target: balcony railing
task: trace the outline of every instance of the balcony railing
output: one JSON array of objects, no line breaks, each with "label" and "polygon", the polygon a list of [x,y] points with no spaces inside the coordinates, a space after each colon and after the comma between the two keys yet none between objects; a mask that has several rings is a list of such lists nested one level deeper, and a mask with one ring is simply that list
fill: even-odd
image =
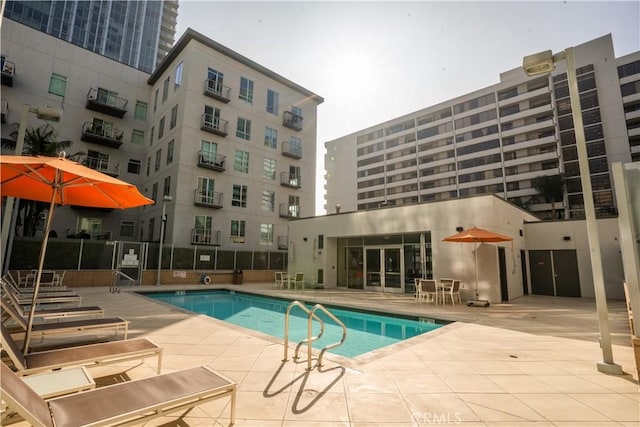
[{"label": "balcony railing", "polygon": [[12,87],[13,85],[13,80],[15,73],[15,63],[10,61],[5,60],[2,62],[1,75],[1,84]]},{"label": "balcony railing", "polygon": [[209,152],[198,151],[198,166],[220,172],[225,171],[225,166],[226,156],[208,153]]},{"label": "balcony railing", "polygon": [[281,250],[287,250],[288,248],[288,240],[287,236],[278,236],[277,241],[278,249]]},{"label": "balcony railing", "polygon": [[201,118],[201,130],[202,130],[221,136],[228,136],[228,122],[217,117],[211,114],[204,113]]},{"label": "balcony railing", "polygon": [[101,159],[94,157],[87,157],[82,163],[86,166],[90,168],[101,172],[111,176],[115,177],[119,176],[119,164],[112,166],[109,165],[109,161],[105,159]]},{"label": "balcony railing", "polygon": [[230,102],[230,94],[231,88],[227,86],[221,84],[216,80],[210,79],[206,79],[204,83],[204,95],[211,97],[220,101],[226,103]]},{"label": "balcony railing", "polygon": [[282,186],[293,188],[301,188],[301,177],[298,175],[291,174],[288,172],[282,172],[280,176],[280,182]]},{"label": "balcony railing", "polygon": [[210,207],[212,208],[219,209],[223,207],[223,193],[207,191],[202,189],[196,189],[194,193],[194,204],[198,206]]},{"label": "balcony railing", "polygon": [[295,114],[290,111],[285,111],[283,114],[283,126],[299,131],[303,129],[303,117]]},{"label": "balcony railing", "polygon": [[214,230],[200,229],[196,228],[192,229],[191,244],[197,245],[214,246],[220,246],[220,238],[221,232],[218,230]]},{"label": "balcony railing", "polygon": [[288,141],[284,141],[282,144],[282,155],[292,158],[297,159],[302,159],[302,149],[301,145],[296,144],[292,144],[292,143]]},{"label": "balcony railing", "polygon": [[90,142],[114,148],[118,148],[122,145],[124,132],[112,126],[99,125],[92,122],[85,122],[82,127],[81,141]]},{"label": "balcony railing", "polygon": [[283,203],[279,205],[279,216],[285,218],[300,218],[300,206],[298,205],[290,205],[286,203]]},{"label": "balcony railing", "polygon": [[8,102],[7,100],[3,99],[1,101],[1,121],[2,123],[6,123],[9,111]]},{"label": "balcony railing", "polygon": [[124,117],[127,111],[128,100],[111,94],[107,91],[101,90],[94,88],[90,88],[87,96],[86,107],[87,109],[103,113],[120,118]]}]

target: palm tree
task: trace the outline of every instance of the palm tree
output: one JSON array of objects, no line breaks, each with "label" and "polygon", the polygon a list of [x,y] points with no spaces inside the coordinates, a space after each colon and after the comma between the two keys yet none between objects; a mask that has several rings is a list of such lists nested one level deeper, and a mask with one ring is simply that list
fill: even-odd
[{"label": "palm tree", "polygon": [[[46,124],[37,128],[26,129],[24,140],[24,144],[21,155],[25,155],[34,156],[38,155],[49,156],[58,156],[59,152],[63,151],[72,145],[72,141],[66,140],[62,141],[58,141],[53,126]],[[35,236],[39,219],[43,211],[48,210],[48,204],[30,200],[20,199],[18,210],[18,217],[16,221],[16,235],[19,235],[18,227],[22,225],[22,235],[31,237]],[[14,129],[10,134],[10,139],[2,139],[2,146],[9,149],[16,150],[19,125],[15,124]]]},{"label": "palm tree", "polygon": [[552,213],[553,219],[556,219],[556,215],[555,202],[562,201],[564,195],[565,183],[565,178],[563,174],[559,174],[555,175],[548,175],[536,177],[532,181],[532,186],[544,199],[546,203],[551,203]]}]

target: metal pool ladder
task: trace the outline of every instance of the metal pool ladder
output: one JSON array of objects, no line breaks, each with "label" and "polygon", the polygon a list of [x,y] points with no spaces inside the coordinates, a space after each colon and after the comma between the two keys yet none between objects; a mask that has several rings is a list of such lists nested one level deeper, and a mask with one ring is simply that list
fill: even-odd
[{"label": "metal pool ladder", "polygon": [[[312,370],[315,366],[312,367],[312,343],[321,338],[325,330],[325,324],[323,320],[317,316],[315,312],[319,310],[323,311],[327,316],[340,325],[343,331],[341,341],[330,344],[321,349],[316,366],[319,368],[322,367],[322,359],[326,351],[337,347],[343,344],[346,339],[347,332],[346,325],[336,317],[321,304],[317,304],[310,310],[302,303],[298,301],[291,302],[286,311],[285,318],[284,345],[284,354],[283,361],[287,361],[288,347],[289,318],[291,309],[297,306],[308,314],[307,325],[307,338],[298,343],[294,355],[294,359],[299,359],[298,353],[301,346],[305,343],[307,344],[307,371]],[[312,322],[315,318],[320,324],[320,333],[315,337],[312,336]]]}]

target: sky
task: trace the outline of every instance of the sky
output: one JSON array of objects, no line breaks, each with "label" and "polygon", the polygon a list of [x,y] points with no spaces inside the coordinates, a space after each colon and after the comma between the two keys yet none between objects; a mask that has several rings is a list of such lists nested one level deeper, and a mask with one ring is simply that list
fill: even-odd
[{"label": "sky", "polygon": [[640,1],[538,1],[534,2],[392,1],[355,2],[337,1],[232,2],[180,0],[176,40],[189,27],[323,97],[326,101],[318,107],[317,142],[316,214],[324,214],[324,143],[400,116],[498,83],[500,73],[521,66],[523,56],[550,49],[555,53],[568,47],[578,45],[607,34],[612,34],[616,56],[620,57],[640,50]]}]

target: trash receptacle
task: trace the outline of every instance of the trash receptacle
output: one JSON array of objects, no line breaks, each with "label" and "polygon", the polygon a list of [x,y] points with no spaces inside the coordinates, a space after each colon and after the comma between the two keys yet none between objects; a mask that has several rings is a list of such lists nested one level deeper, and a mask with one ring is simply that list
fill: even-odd
[{"label": "trash receptacle", "polygon": [[233,271],[232,280],[232,284],[242,284],[243,282],[243,271],[241,270],[235,270]]}]

